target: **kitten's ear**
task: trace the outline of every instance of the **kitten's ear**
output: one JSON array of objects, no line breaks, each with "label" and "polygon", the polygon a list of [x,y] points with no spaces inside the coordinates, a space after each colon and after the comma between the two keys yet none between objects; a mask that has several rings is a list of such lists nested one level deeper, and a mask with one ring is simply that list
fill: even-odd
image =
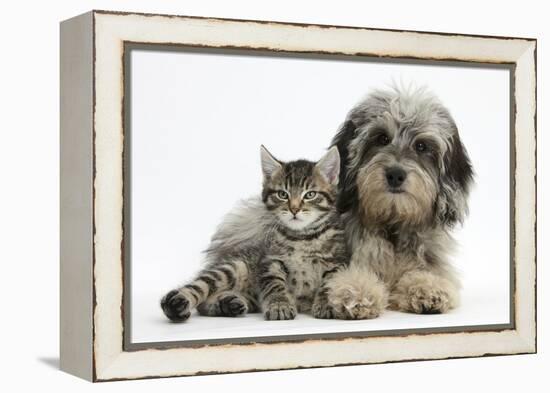
[{"label": "kitten's ear", "polygon": [[328,151],[318,162],[316,166],[320,172],[327,180],[330,184],[334,185],[338,184],[340,168],[340,157],[338,149],[336,146],[332,146]]},{"label": "kitten's ear", "polygon": [[268,179],[272,177],[275,172],[282,168],[281,163],[275,159],[263,145],[261,147],[261,162],[264,178]]}]

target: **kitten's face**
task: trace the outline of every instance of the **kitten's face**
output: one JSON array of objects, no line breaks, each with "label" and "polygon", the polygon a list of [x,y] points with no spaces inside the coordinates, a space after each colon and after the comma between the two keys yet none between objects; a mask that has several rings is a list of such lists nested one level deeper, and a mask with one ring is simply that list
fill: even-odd
[{"label": "kitten's face", "polygon": [[335,207],[336,192],[340,163],[337,149],[332,149],[317,163],[301,160],[284,163],[277,160],[262,147],[262,166],[264,177],[262,198],[267,208],[272,211],[283,225],[294,230],[305,229],[313,223],[321,219]]}]

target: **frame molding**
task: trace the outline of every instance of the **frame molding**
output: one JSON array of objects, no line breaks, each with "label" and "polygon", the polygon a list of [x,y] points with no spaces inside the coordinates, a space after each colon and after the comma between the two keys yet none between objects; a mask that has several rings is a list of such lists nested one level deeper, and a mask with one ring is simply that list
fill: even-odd
[{"label": "frame molding", "polygon": [[[92,11],[61,24],[61,369],[86,379],[96,381],[328,366],[527,353],[536,353],[536,39],[480,36],[284,23],[97,11]],[[514,267],[514,319],[511,327],[479,331],[426,332],[415,331],[365,337],[314,338],[282,342],[228,343],[160,348],[133,348],[124,342],[124,155],[124,50],[127,44],[156,44],[205,48],[257,50],[303,54],[358,56],[398,61],[425,60],[509,65],[513,69],[515,160],[515,171],[512,175],[515,232],[512,240]]]}]

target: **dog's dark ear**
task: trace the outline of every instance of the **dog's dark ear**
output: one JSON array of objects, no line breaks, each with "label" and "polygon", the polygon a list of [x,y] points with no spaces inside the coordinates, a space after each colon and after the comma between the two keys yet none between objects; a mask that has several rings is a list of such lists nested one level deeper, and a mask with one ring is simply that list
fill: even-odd
[{"label": "dog's dark ear", "polygon": [[349,209],[356,197],[355,180],[350,178],[348,173],[349,155],[349,144],[355,138],[356,125],[351,120],[347,120],[340,128],[332,141],[331,146],[337,146],[340,157],[340,173],[339,188],[338,209],[343,212]]},{"label": "dog's dark ear", "polygon": [[468,205],[467,200],[474,175],[472,166],[466,150],[461,141],[453,121],[455,131],[451,141],[451,148],[445,155],[443,160],[444,170],[441,177],[440,192],[437,207],[437,212],[440,223],[452,227],[458,222],[462,222],[468,212]]}]

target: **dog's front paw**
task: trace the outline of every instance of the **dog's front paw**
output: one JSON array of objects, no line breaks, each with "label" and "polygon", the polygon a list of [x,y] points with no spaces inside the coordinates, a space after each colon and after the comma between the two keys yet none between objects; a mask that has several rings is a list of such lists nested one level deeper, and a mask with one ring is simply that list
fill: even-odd
[{"label": "dog's front paw", "polygon": [[268,304],[264,311],[264,316],[266,320],[291,320],[295,318],[297,313],[296,306],[290,303],[286,302],[274,302],[269,304]]},{"label": "dog's front paw", "polygon": [[390,299],[391,308],[403,311],[421,314],[434,314],[445,313],[456,306],[458,302],[458,295],[456,287],[448,280],[429,272],[420,271],[408,273],[402,277],[392,292]]},{"label": "dog's front paw", "polygon": [[163,297],[161,301],[161,307],[163,311],[167,318],[174,322],[182,322],[188,319],[191,313],[190,310],[190,302],[180,291],[176,290],[172,290]]},{"label": "dog's front paw", "polygon": [[386,306],[386,301],[384,296],[382,296],[377,292],[370,292],[367,290],[360,291],[356,288],[350,287],[348,288],[343,288],[339,291],[334,292],[329,299],[336,318],[341,319],[370,319],[377,318],[382,313]]},{"label": "dog's front paw", "polygon": [[388,294],[385,286],[373,273],[366,269],[355,267],[349,267],[349,268],[336,273],[327,282],[327,290],[328,304],[332,307],[334,314],[334,318],[341,319],[370,319],[378,317],[387,306]]},{"label": "dog's front paw", "polygon": [[450,299],[448,294],[444,291],[439,289],[421,287],[409,288],[408,301],[408,309],[414,313],[425,314],[435,314],[447,312],[450,308]]}]

